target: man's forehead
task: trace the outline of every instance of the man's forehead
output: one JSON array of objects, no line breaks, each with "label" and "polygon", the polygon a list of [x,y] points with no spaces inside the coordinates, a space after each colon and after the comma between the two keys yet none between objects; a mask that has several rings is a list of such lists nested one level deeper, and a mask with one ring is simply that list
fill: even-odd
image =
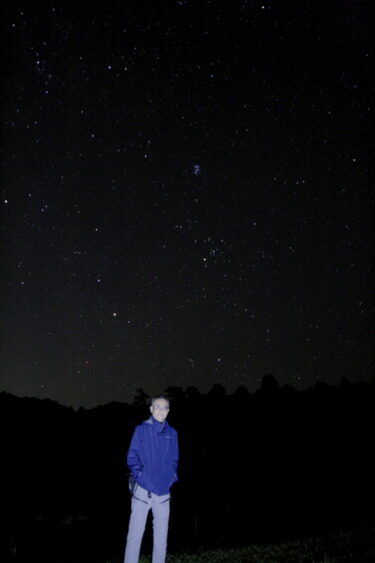
[{"label": "man's forehead", "polygon": [[153,405],[169,405],[169,404],[168,400],[164,399],[155,399],[157,400],[153,401]]}]

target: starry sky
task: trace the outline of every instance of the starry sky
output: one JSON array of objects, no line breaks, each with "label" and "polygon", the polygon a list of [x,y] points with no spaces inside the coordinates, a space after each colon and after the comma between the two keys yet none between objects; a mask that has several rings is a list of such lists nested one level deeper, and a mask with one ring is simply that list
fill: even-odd
[{"label": "starry sky", "polygon": [[6,0],[1,25],[2,76],[1,93],[1,389],[20,396],[46,397],[70,406],[89,408],[112,401],[131,402],[139,386],[151,395],[170,386],[195,386],[205,393],[217,382],[231,392],[242,385],[255,392],[264,374],[271,373],[281,382],[302,390],[320,381],[337,385],[344,376],[353,382],[372,380],[374,358],[371,349],[371,304],[373,300],[373,154],[368,135],[373,114],[371,76],[374,54],[369,25],[374,13],[373,2],[362,1],[146,0],[71,2]]}]

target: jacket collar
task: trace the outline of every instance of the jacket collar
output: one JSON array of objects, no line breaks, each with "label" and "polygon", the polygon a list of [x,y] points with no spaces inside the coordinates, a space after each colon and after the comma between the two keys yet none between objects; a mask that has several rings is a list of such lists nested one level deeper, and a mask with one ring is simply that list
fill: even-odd
[{"label": "jacket collar", "polygon": [[150,422],[153,426],[154,431],[160,433],[164,431],[168,428],[168,423],[166,420],[162,423],[159,422],[155,420],[153,416],[151,415],[149,419],[146,422],[150,424]]}]

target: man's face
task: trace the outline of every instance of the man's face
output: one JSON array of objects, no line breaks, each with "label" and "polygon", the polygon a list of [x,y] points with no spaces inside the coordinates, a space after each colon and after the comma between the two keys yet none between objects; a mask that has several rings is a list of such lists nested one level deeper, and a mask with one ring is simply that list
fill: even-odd
[{"label": "man's face", "polygon": [[159,422],[164,422],[168,415],[169,409],[169,404],[167,400],[163,399],[156,399],[153,403],[150,408],[151,413],[154,419]]}]

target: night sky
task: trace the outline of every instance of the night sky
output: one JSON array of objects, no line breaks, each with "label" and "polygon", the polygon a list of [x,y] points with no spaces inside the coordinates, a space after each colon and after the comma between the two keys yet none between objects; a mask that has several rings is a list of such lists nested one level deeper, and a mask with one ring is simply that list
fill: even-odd
[{"label": "night sky", "polygon": [[112,401],[131,402],[138,387],[153,395],[169,386],[197,386],[203,394],[218,382],[230,393],[242,385],[255,392],[264,374],[271,373],[281,382],[302,390],[320,381],[336,385],[345,377],[354,382],[373,379],[371,305],[373,298],[373,153],[369,138],[374,98],[370,86],[374,54],[369,25],[375,12],[372,1],[353,1],[147,0],[71,2],[7,0],[2,11],[1,156],[1,364],[0,389],[21,396],[46,397],[67,405],[89,408]]}]

